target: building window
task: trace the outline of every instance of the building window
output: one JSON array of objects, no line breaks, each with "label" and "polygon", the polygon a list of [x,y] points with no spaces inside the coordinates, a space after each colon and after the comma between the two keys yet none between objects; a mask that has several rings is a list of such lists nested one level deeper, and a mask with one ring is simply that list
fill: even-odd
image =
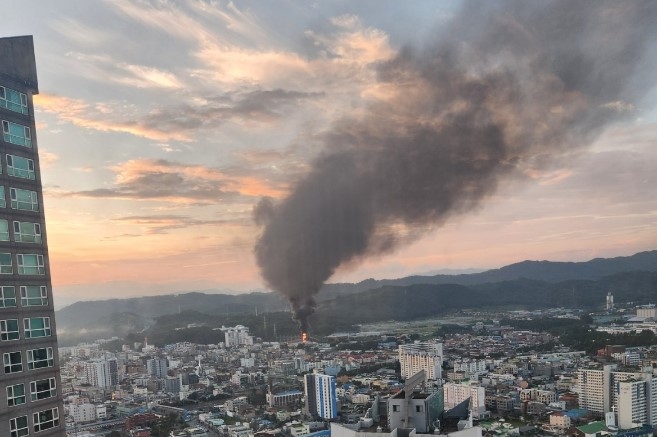
[{"label": "building window", "polygon": [[400,406],[398,405],[394,405],[393,403],[393,412],[399,412],[400,410]]},{"label": "building window", "polygon": [[6,220],[0,220],[0,241],[9,241],[9,236],[8,221]]},{"label": "building window", "polygon": [[5,374],[16,373],[23,371],[21,352],[10,352],[3,354],[3,358],[4,370]]},{"label": "building window", "polygon": [[46,348],[42,348],[27,351],[27,365],[29,370],[32,370],[54,366],[53,349],[50,347]]},{"label": "building window", "polygon": [[7,170],[7,174],[11,176],[33,180],[35,179],[34,160],[26,158],[7,154],[6,156]]},{"label": "building window", "polygon": [[32,286],[20,286],[21,304],[22,307],[37,306],[48,306],[48,301],[47,286]]},{"label": "building window", "polygon": [[12,188],[10,188],[11,206],[12,209],[15,209],[27,211],[39,211],[37,193],[34,191]]},{"label": "building window", "polygon": [[24,327],[24,333],[26,339],[31,338],[46,337],[51,335],[50,321],[49,317],[36,317],[34,318],[27,318],[23,319]]},{"label": "building window", "polygon": [[10,437],[21,437],[29,435],[28,420],[27,416],[21,416],[19,417],[10,419]]},{"label": "building window", "polygon": [[49,409],[33,414],[33,419],[34,431],[38,432],[49,429],[55,427],[59,425],[59,419],[58,408],[52,408],[54,409]]},{"label": "building window", "polygon": [[0,286],[0,308],[16,307],[16,301],[15,288],[12,286]]},{"label": "building window", "polygon": [[29,127],[14,123],[3,120],[2,123],[3,133],[3,137],[4,141],[21,146],[27,147],[31,147],[32,145],[30,129]]},{"label": "building window", "polygon": [[5,188],[4,186],[0,186],[0,208],[6,208]]},{"label": "building window", "polygon": [[0,86],[0,106],[9,110],[23,114],[28,114],[28,108],[27,95],[6,87]]},{"label": "building window", "polygon": [[416,411],[417,413],[421,413],[422,411],[422,406],[420,405],[416,405]]},{"label": "building window", "polygon": [[0,320],[0,340],[5,341],[14,340],[18,340],[19,336],[18,319],[10,319],[6,320]]},{"label": "building window", "polygon": [[43,258],[43,255],[35,254],[17,254],[16,257],[17,257],[18,273],[20,275],[45,275],[45,270]]},{"label": "building window", "polygon": [[13,271],[12,258],[10,253],[0,253],[0,274],[13,274]]},{"label": "building window", "polygon": [[10,407],[25,404],[26,400],[24,384],[20,383],[22,384],[18,384],[6,387],[7,395],[7,405]]},{"label": "building window", "polygon": [[31,243],[42,243],[42,238],[40,225],[39,223],[25,222],[13,221],[14,235],[14,239],[16,242]]},{"label": "building window", "polygon": [[55,378],[46,378],[48,379],[39,380],[30,382],[31,401],[35,401],[45,399],[56,396],[56,382]]}]

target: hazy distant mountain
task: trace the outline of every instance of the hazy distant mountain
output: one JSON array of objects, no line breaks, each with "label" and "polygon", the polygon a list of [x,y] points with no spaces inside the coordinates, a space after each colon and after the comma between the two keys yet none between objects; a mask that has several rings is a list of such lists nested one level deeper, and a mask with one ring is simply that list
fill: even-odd
[{"label": "hazy distant mountain", "polygon": [[83,329],[91,329],[112,314],[137,314],[144,320],[156,318],[160,316],[182,312],[189,310],[198,311],[208,314],[220,314],[251,313],[257,310],[261,312],[280,311],[288,308],[288,303],[276,293],[251,293],[238,295],[226,294],[209,294],[198,292],[192,292],[158,296],[150,296],[135,298],[77,302],[56,312],[57,329],[67,334],[79,331]]},{"label": "hazy distant mountain", "polygon": [[[453,275],[414,276],[391,280],[368,280],[355,284],[327,284],[318,296],[319,308],[313,317],[315,326],[327,331],[338,324],[342,326],[369,321],[392,319],[407,320],[461,308],[475,308],[509,306],[536,307],[591,307],[602,306],[607,291],[612,291],[617,301],[657,302],[657,250],[631,256],[578,262],[525,261],[482,273]],[[154,324],[162,316],[180,313],[198,312],[229,323],[243,319],[253,320],[255,313],[288,311],[288,302],[276,293],[216,294],[193,292],[169,295],[99,301],[78,302],[55,312],[59,337],[83,334],[97,338],[139,332]],[[173,325],[182,321],[173,316]]]},{"label": "hazy distant mountain", "polygon": [[489,270],[479,273],[454,275],[412,276],[396,279],[388,279],[380,280],[368,279],[355,284],[326,284],[318,297],[319,300],[329,300],[339,295],[360,292],[385,286],[404,286],[416,284],[450,284],[471,285],[514,280],[523,278],[550,282],[554,283],[574,279],[585,279],[594,280],[617,273],[633,271],[657,271],[657,250],[638,253],[632,256],[611,258],[598,258],[583,262],[524,261],[496,269]]},{"label": "hazy distant mountain", "polygon": [[386,320],[410,320],[444,314],[463,309],[525,308],[534,309],[559,307],[593,309],[604,307],[607,292],[612,291],[617,302],[634,302],[638,304],[653,303],[657,302],[657,272],[624,272],[594,280],[586,279],[570,280],[554,283],[524,278],[498,282],[472,285],[446,284],[416,284],[405,286],[388,286],[349,295],[343,295],[332,300],[320,303],[314,316],[316,326],[324,326],[333,323],[363,323]]}]

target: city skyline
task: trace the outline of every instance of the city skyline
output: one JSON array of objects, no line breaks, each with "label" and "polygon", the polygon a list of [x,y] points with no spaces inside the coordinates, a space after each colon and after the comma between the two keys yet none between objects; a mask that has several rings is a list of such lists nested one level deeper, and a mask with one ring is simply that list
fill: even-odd
[{"label": "city skyline", "polygon": [[[387,90],[377,79],[377,68],[407,45],[438,37],[459,9],[460,2],[371,5],[367,2],[245,4],[240,2],[100,2],[90,7],[83,1],[65,1],[30,9],[30,2],[10,2],[7,13],[17,18],[4,26],[2,36],[33,34],[41,92],[35,100],[55,304],[59,307],[73,301],[211,289],[251,290],[264,287],[251,251],[259,231],[252,218],[252,209],[263,196],[284,199],[321,151],[321,138],[336,120],[360,115],[369,105],[385,99]],[[582,261],[597,257],[622,256],[657,248],[657,200],[653,194],[657,181],[657,121],[655,84],[640,76],[646,84],[644,99],[631,105],[613,101],[629,115],[606,128],[590,147],[559,157],[507,180],[473,212],[451,218],[411,245],[389,254],[344,266],[329,281],[356,281],[368,278],[396,277],[444,269],[493,268],[527,259]]]}]

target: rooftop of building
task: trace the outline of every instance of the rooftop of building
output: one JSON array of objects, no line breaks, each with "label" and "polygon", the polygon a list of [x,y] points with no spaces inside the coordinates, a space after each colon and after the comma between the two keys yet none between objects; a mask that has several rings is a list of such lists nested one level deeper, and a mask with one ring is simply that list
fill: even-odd
[{"label": "rooftop of building", "polygon": [[[432,393],[418,392],[414,392],[411,397],[413,399],[426,399],[432,395]],[[400,391],[393,395],[392,398],[396,399],[400,399],[405,397],[405,392],[404,390],[400,390]]]},{"label": "rooftop of building", "polygon": [[599,421],[595,421],[597,422],[592,422],[588,424],[577,427],[577,429],[585,434],[596,434],[602,431],[606,431],[607,429],[605,422]]}]

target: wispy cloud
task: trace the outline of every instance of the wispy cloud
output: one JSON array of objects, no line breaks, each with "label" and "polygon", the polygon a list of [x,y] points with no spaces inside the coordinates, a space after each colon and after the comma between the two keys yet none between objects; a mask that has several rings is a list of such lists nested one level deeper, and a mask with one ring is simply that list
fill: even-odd
[{"label": "wispy cloud", "polygon": [[84,128],[107,132],[118,132],[131,134],[137,136],[159,141],[177,140],[178,141],[191,141],[190,137],[179,132],[174,131],[170,132],[160,131],[148,127],[136,121],[118,120],[113,120],[105,113],[97,111],[89,104],[81,100],[67,97],[44,93],[35,96],[35,105],[37,109],[54,114],[61,120]]},{"label": "wispy cloud", "polygon": [[[38,95],[36,108],[56,115],[60,120],[72,123],[78,126],[95,130],[127,133],[161,142],[172,141],[192,141],[196,130],[214,128],[226,122],[255,123],[270,123],[278,120],[290,111],[302,105],[305,100],[321,98],[322,93],[309,93],[278,89],[273,90],[255,90],[231,93],[199,99],[197,104],[181,104],[177,106],[156,109],[147,114],[135,114],[127,119],[124,114],[118,104],[99,103],[93,106],[81,100],[45,93]],[[175,150],[168,144],[163,150],[168,151]]]},{"label": "wispy cloud", "polygon": [[161,215],[127,216],[114,219],[116,221],[146,227],[148,234],[164,234],[171,230],[180,229],[189,229],[190,227],[205,226],[213,226],[227,224],[243,224],[243,220],[207,219],[201,219],[183,215],[166,215]]},{"label": "wispy cloud", "polygon": [[224,203],[238,196],[255,197],[267,196],[280,197],[286,192],[283,186],[273,186],[261,179],[251,176],[237,175],[231,176],[217,169],[199,165],[189,165],[163,160],[136,159],[109,168],[116,174],[113,187],[63,193],[59,195],[81,197],[144,200],[154,200],[177,203],[202,205]]},{"label": "wispy cloud", "polygon": [[59,156],[54,153],[50,151],[41,149],[39,152],[39,160],[41,168],[50,168],[59,160]]},{"label": "wispy cloud", "polygon": [[376,63],[392,58],[394,52],[386,33],[381,30],[363,25],[356,15],[343,15],[327,20],[328,27],[321,31],[308,29],[304,35],[310,54],[301,54],[272,37],[272,32],[267,30],[257,16],[246,9],[241,9],[231,2],[226,4],[198,2],[189,5],[148,1],[143,3],[121,2],[113,4],[121,14],[143,25],[164,33],[171,37],[191,45],[190,61],[195,60],[198,64],[189,68],[191,78],[211,84],[234,86],[256,85],[265,88],[290,88],[294,85],[305,89],[326,90],[333,88],[340,93],[353,93],[353,88],[367,88],[373,81]]},{"label": "wispy cloud", "polygon": [[167,89],[180,89],[184,87],[183,82],[175,73],[162,68],[119,61],[114,57],[106,54],[98,53],[90,54],[72,51],[67,53],[66,57],[74,62],[76,66],[75,73],[88,79],[107,84],[108,82],[138,88]]}]

